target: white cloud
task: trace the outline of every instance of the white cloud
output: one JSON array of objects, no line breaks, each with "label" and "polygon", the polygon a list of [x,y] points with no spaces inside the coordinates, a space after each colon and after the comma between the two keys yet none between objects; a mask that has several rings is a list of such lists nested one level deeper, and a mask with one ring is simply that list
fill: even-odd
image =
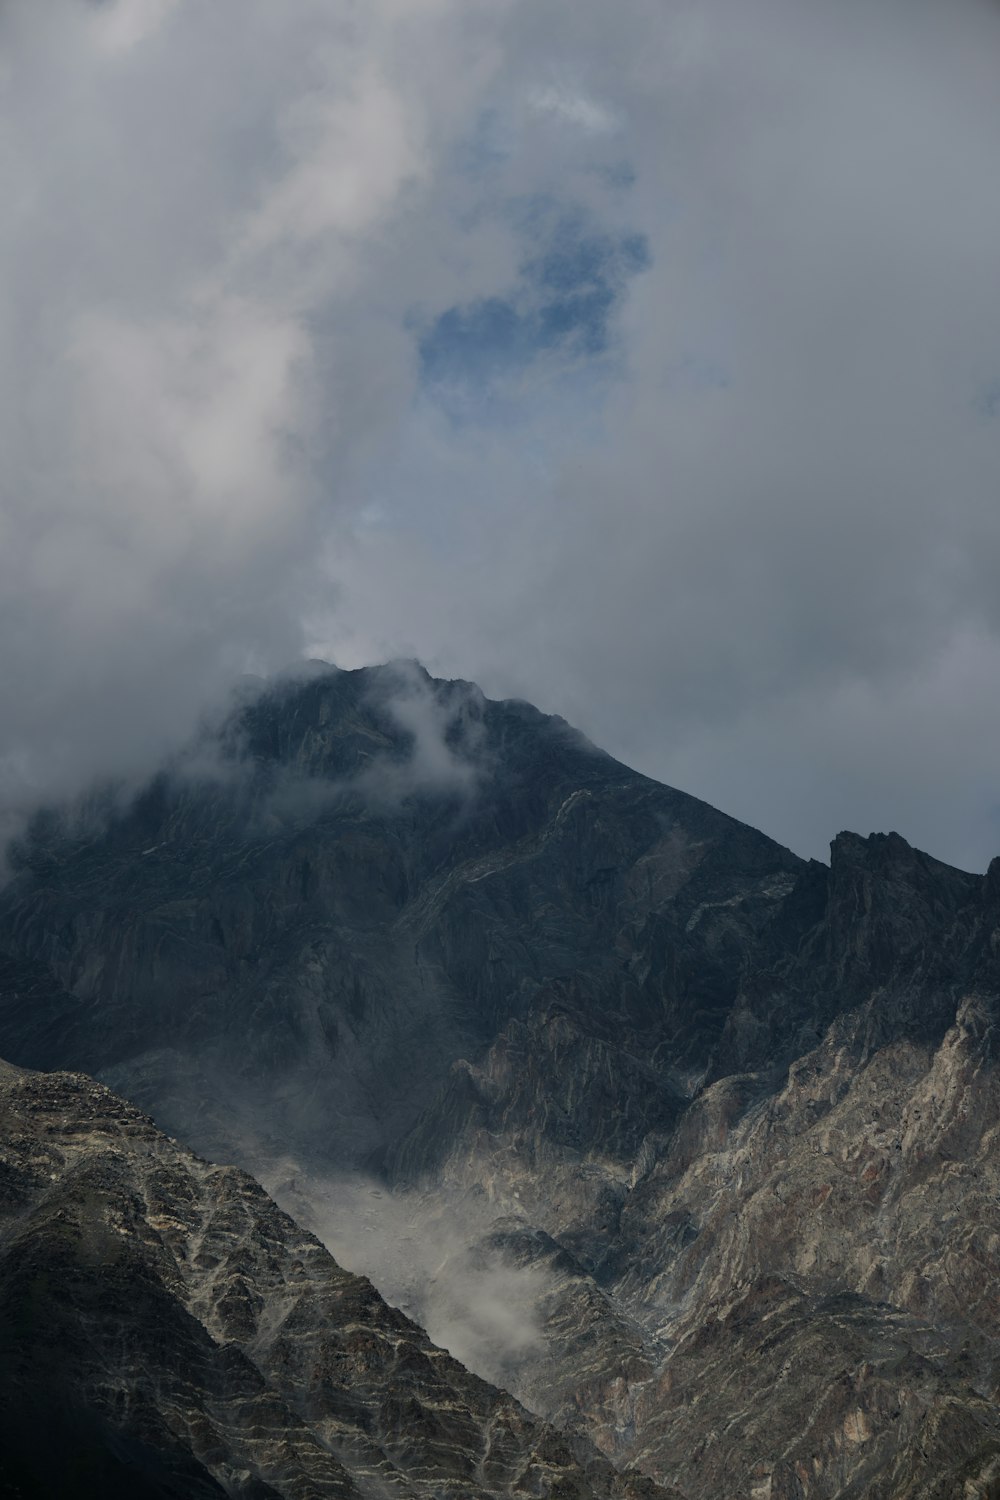
[{"label": "white cloud", "polygon": [[552,116],[564,123],[590,134],[601,135],[616,131],[620,126],[619,119],[614,112],[600,102],[590,98],[583,92],[565,83],[551,83],[532,92],[529,97],[529,102],[534,111]]}]

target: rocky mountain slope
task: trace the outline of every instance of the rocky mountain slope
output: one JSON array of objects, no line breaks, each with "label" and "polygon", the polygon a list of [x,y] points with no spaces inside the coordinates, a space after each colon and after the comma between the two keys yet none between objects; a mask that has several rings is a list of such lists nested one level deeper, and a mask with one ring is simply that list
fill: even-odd
[{"label": "rocky mountain slope", "polygon": [[0,1018],[0,1043],[17,1062],[98,1071],[201,1145],[227,1155],[261,1133],[260,1086],[266,1086],[276,1140],[307,1147],[326,1135],[338,1160],[378,1159],[411,1127],[458,1057],[478,1057],[509,1021],[536,1016],[561,985],[599,1034],[650,1059],[644,1088],[629,1117],[623,1148],[637,1147],[649,1123],[671,1119],[692,1078],[704,1072],[729,1014],[744,956],[799,870],[794,855],[702,803],[630,772],[564,725],[521,703],[490,703],[468,684],[436,684],[413,666],[322,675],[266,693],[231,720],[211,774],[162,776],[93,838],[85,825],[68,838],[59,820],[41,818],[15,857],[23,872],[0,895],[0,952],[33,966],[8,980],[13,992],[31,990],[30,1003],[9,999]]},{"label": "rocky mountain slope", "polygon": [[343,1271],[316,1240],[300,1230],[243,1171],[210,1165],[167,1138],[139,1111],[83,1075],[26,1073],[0,1065],[0,1492],[13,1496],[239,1497],[244,1500],[290,1500],[537,1496],[653,1498],[662,1492],[638,1476],[621,1477],[587,1445],[568,1441],[432,1346],[420,1329],[384,1304],[369,1282]]},{"label": "rocky mountain slope", "polygon": [[354,673],[324,672],[250,696],[212,746],[93,824],[42,817],[16,855],[19,871],[0,896],[0,1050],[21,1064],[93,1069],[202,1150],[240,1160],[263,1176],[285,1205],[461,1357],[563,1429],[699,1499],[1000,1496],[1000,1328],[994,1291],[1000,1230],[995,1039],[1000,990],[1000,863],[984,878],[949,869],[892,835],[835,839],[830,866],[804,861],[704,804],[631,772],[526,704],[488,702],[469,684],[442,684],[406,665]]},{"label": "rocky mountain slope", "polygon": [[[485,1184],[498,1213],[521,1215],[590,1272],[606,1330],[601,1351],[558,1344],[568,1308],[539,1305],[539,1317],[555,1319],[550,1361],[538,1360],[521,1387],[534,1406],[568,1423],[576,1409],[606,1451],[676,1480],[686,1494],[791,1497],[1000,1495],[1000,1305],[996,1297],[1000,1243],[998,1024],[1000,1020],[1000,862],[982,879],[944,868],[895,837],[839,838],[828,870],[807,866],[744,973],[712,1067],[673,1129],[649,1135],[633,1159],[615,1161],[593,1143],[576,1023],[556,1010],[529,1037],[510,1027],[477,1067],[462,1067],[397,1154],[402,1171],[468,1194]],[[628,1323],[632,1338],[610,1362],[611,1314]],[[575,1150],[565,1145],[576,1112],[585,1116]]]}]

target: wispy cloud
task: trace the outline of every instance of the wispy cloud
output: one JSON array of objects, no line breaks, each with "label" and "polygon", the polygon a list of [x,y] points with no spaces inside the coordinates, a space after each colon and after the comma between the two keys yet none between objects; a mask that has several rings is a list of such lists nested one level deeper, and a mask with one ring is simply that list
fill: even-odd
[{"label": "wispy cloud", "polygon": [[530,107],[540,113],[549,115],[568,126],[575,127],[589,134],[601,135],[610,133],[620,128],[621,122],[615,112],[606,105],[588,96],[581,90],[566,83],[551,83],[533,91],[529,96]]},{"label": "wispy cloud", "polygon": [[462,1192],[390,1190],[385,1183],[362,1172],[312,1173],[299,1162],[276,1163],[266,1184],[282,1204],[325,1242],[342,1266],[370,1277],[384,1297],[424,1327],[433,1341],[486,1380],[514,1388],[544,1344],[544,1301],[556,1282],[548,1266],[517,1265],[491,1243],[491,1233],[502,1220],[491,1207]]}]

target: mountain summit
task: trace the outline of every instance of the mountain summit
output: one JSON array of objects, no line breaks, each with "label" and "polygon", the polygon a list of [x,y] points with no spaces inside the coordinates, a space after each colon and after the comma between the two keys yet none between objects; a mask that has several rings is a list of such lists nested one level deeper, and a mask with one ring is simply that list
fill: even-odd
[{"label": "mountain summit", "polygon": [[838,835],[828,866],[804,860],[702,802],[629,771],[559,720],[400,663],[356,672],[316,671],[248,694],[217,737],[95,826],[41,816],[14,854],[18,872],[0,895],[0,1052],[20,1065],[95,1073],[200,1151],[251,1168],[298,1218],[462,1359],[577,1439],[697,1500],[829,1500],[1000,1494],[1000,1316],[990,1289],[1000,1270],[1000,1187],[995,1157],[1000,878],[954,871],[892,835]]},{"label": "mountain summit", "polygon": [[[0,950],[21,965],[32,1000],[21,1015],[9,1001],[0,1020],[0,1047],[29,1066],[74,1066],[102,1075],[198,1144],[230,1155],[244,1128],[258,1134],[264,1098],[277,1140],[313,1147],[320,1135],[337,1161],[373,1161],[398,1146],[461,1059],[478,1060],[505,1026],[567,1005],[582,1025],[648,1059],[651,1108],[670,1111],[711,1064],[735,1000],[743,960],[802,869],[794,855],[706,805],[627,770],[563,723],[519,702],[490,703],[470,684],[435,682],[413,663],[313,676],[266,691],[231,718],[198,774],[163,774],[95,837],[63,838],[58,822],[41,819],[17,855],[22,872],[0,895]],[[644,1127],[637,1117],[621,1147],[637,1149]]]}]

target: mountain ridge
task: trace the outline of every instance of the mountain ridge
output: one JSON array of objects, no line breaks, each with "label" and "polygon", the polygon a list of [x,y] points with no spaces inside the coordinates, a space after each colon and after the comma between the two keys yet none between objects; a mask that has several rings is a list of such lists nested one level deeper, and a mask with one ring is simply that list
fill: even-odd
[{"label": "mountain ridge", "polygon": [[0,1162],[0,1324],[5,1334],[0,1386],[0,1480],[16,1495],[232,1496],[245,1500],[461,1496],[463,1500],[525,1494],[655,1500],[661,1492],[639,1476],[621,1477],[595,1453],[565,1439],[430,1345],[422,1330],[384,1304],[369,1282],[348,1273],[271,1202],[247,1173],[208,1164],[163,1136],[143,1114],[83,1075],[30,1073],[1,1064],[0,1082],[3,1152]]},{"label": "mountain ridge", "polygon": [[[0,893],[0,1050],[25,1063],[91,1068],[206,1154],[240,1159],[301,1220],[446,1344],[541,1415],[696,1500],[726,1492],[736,1500],[881,1500],[1000,1494],[993,1398],[1000,1385],[1000,1313],[974,1286],[1000,1269],[1000,1181],[991,1154],[998,1096],[993,1038],[1000,998],[1000,860],[984,876],[957,870],[913,849],[897,834],[837,835],[828,866],[799,857],[705,803],[627,770],[556,719],[402,665],[287,681],[246,701],[223,733],[209,774],[162,776],[99,831],[70,838],[43,822],[22,849],[20,874]],[[959,1314],[950,1286],[964,1287],[974,1315]],[[965,1436],[949,1449],[948,1421]]]}]

